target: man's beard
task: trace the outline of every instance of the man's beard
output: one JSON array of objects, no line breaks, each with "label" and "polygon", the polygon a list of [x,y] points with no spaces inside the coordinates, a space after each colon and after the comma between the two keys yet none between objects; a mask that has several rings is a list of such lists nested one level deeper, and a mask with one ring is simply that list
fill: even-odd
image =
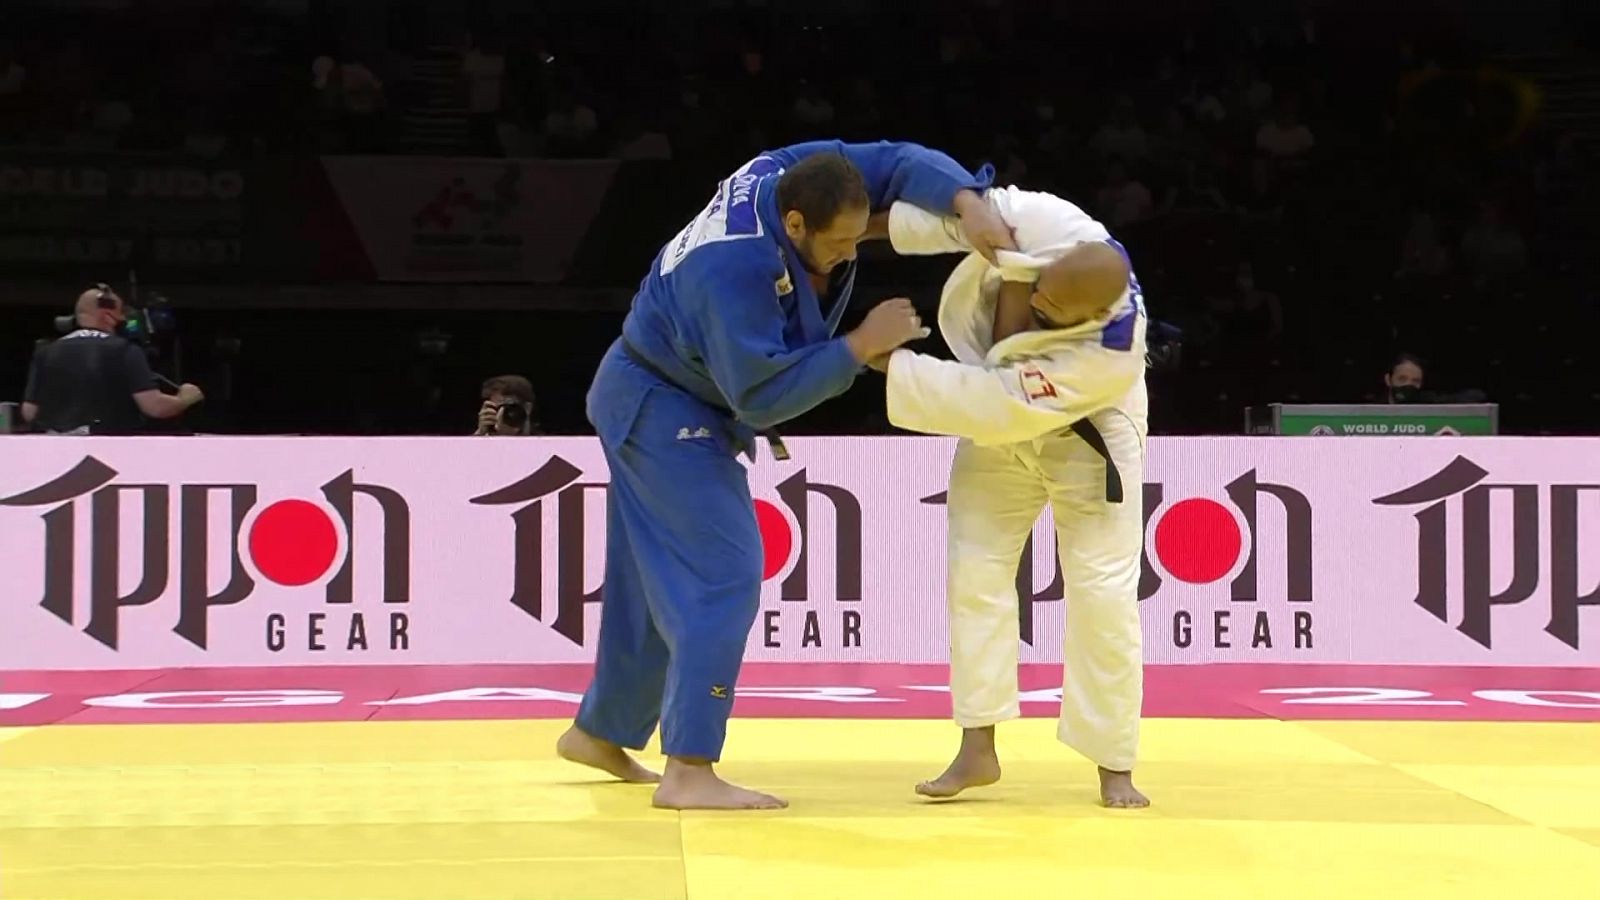
[{"label": "man's beard", "polygon": [[812,250],[814,245],[810,239],[805,239],[797,244],[798,255],[802,267],[808,274],[819,277],[828,277],[829,271],[820,269],[814,261]]}]

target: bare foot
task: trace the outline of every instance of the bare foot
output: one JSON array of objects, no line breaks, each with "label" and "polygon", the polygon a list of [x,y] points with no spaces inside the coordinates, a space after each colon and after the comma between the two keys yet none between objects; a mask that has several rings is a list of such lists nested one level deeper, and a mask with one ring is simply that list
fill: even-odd
[{"label": "bare foot", "polygon": [[1099,772],[1102,803],[1106,808],[1147,808],[1150,804],[1150,800],[1134,786],[1130,772],[1114,772],[1100,767]]},{"label": "bare foot", "polygon": [[960,750],[945,772],[935,779],[918,784],[915,789],[918,794],[932,798],[945,799],[954,797],[966,789],[994,784],[1001,778],[1001,769],[995,747],[992,727],[964,730]]},{"label": "bare foot", "polygon": [[560,737],[556,748],[559,756],[568,761],[601,770],[625,782],[634,783],[656,783],[661,781],[661,776],[639,764],[619,746],[587,734],[574,725]]},{"label": "bare foot", "polygon": [[686,763],[670,758],[665,774],[653,797],[653,806],[665,809],[771,810],[788,808],[787,801],[774,796],[747,789],[728,783],[718,776],[709,764],[699,765]]}]

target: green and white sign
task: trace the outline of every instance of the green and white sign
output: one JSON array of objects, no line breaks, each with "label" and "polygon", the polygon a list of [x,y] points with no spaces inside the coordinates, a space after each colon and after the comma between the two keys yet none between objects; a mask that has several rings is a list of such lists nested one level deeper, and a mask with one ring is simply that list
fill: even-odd
[{"label": "green and white sign", "polygon": [[1427,404],[1327,405],[1273,404],[1267,407],[1248,410],[1246,416],[1246,433],[1297,436],[1473,436],[1498,434],[1498,408],[1496,404]]}]

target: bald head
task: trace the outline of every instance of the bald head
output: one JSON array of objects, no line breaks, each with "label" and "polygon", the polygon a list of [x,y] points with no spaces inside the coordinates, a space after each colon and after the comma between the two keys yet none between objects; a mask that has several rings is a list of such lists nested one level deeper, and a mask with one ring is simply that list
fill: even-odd
[{"label": "bald head", "polygon": [[1032,306],[1056,327],[1067,327],[1091,320],[1105,312],[1128,288],[1130,272],[1126,259],[1108,243],[1096,241],[1078,245],[1054,260],[1041,271],[1032,300]]},{"label": "bald head", "polygon": [[[113,292],[96,287],[87,290],[80,294],[75,305],[75,315],[78,326],[109,332],[114,331],[117,325],[123,318],[123,300]],[[103,294],[115,302],[114,308],[105,308],[100,305],[100,299]]]}]

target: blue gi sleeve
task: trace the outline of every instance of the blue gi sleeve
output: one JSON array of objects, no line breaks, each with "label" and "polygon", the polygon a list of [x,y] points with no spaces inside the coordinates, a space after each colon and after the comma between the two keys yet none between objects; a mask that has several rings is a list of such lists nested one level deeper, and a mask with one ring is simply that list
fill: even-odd
[{"label": "blue gi sleeve", "polygon": [[788,167],[815,153],[832,152],[843,154],[862,172],[867,184],[873,210],[888,209],[897,199],[942,215],[953,214],[953,199],[960,190],[970,189],[980,193],[993,184],[994,168],[986,163],[976,174],[970,173],[952,158],[941,152],[908,142],[885,142],[854,144],[837,141],[818,141],[791,146],[767,154]]},{"label": "blue gi sleeve", "polygon": [[772,427],[799,415],[846,390],[862,367],[842,337],[790,351],[784,340],[785,315],[774,287],[778,273],[725,254],[707,254],[702,251],[691,272],[680,271],[679,278],[693,274],[693,287],[682,293],[692,296],[692,317],[707,370],[740,421],[758,430]]}]

